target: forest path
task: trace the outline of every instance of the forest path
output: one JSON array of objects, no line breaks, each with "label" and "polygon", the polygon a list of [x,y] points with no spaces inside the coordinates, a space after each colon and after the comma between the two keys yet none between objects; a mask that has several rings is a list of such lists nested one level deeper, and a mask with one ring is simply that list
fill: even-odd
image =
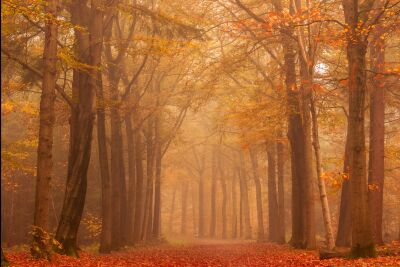
[{"label": "forest path", "polygon": [[133,266],[226,266],[279,266],[288,267],[313,266],[400,266],[400,257],[388,257],[371,259],[355,260],[355,261],[340,259],[335,259],[320,261],[316,252],[309,251],[293,250],[287,246],[283,246],[267,243],[242,242],[210,241],[205,240],[203,241],[196,241],[192,244],[182,245],[163,245],[151,247],[143,247],[114,253],[107,255],[101,255],[81,252],[81,258],[77,259],[59,255],[54,256],[53,260],[50,264],[43,261],[35,261],[30,258],[29,254],[25,253],[6,253],[6,257],[10,260],[13,266],[82,266],[89,267],[110,266],[114,267]]}]

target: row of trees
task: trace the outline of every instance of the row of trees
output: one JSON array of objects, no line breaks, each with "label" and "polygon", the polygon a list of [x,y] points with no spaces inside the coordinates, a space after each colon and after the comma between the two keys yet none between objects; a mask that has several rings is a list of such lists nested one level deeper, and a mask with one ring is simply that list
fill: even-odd
[{"label": "row of trees", "polygon": [[[256,238],[265,240],[265,214],[268,214],[268,240],[280,243],[286,242],[285,214],[290,206],[291,222],[291,244],[296,248],[316,249],[317,245],[316,203],[320,203],[327,248],[335,247],[335,237],[332,204],[328,199],[332,181],[342,186],[336,246],[351,246],[354,257],[374,256],[374,244],[382,244],[383,182],[388,169],[396,175],[396,145],[392,154],[386,153],[389,141],[385,141],[385,118],[389,125],[392,141],[398,136],[398,71],[395,58],[391,66],[384,55],[396,58],[399,7],[394,1],[371,0],[358,3],[352,1],[316,3],[311,1],[187,1],[105,1],[99,0],[66,2],[57,0],[27,2],[8,0],[2,2],[2,38],[2,75],[8,99],[22,100],[13,93],[24,92],[30,102],[39,102],[30,90],[40,88],[40,98],[37,145],[36,186],[32,255],[49,258],[50,209],[55,210],[51,187],[54,183],[55,156],[62,149],[53,145],[53,140],[67,132],[66,180],[64,197],[58,204],[55,238],[60,244],[59,252],[77,257],[77,237],[86,202],[89,164],[97,164],[101,190],[101,219],[100,252],[106,253],[124,246],[161,239],[161,232],[172,232],[177,188],[168,181],[181,179],[181,233],[186,234],[188,188],[191,180],[194,233],[199,237],[215,237],[219,229],[222,237],[252,238],[252,210],[257,214]],[[326,169],[337,169],[339,164],[328,162],[328,153],[345,159],[339,177],[328,177]],[[366,104],[369,104],[369,153],[367,166],[365,123]],[[169,200],[169,224],[161,224],[161,214]],[[162,196],[166,188],[173,188],[171,196]],[[13,109],[10,102],[2,102],[2,107]],[[196,112],[206,118],[196,122]],[[317,184],[320,201],[315,201]],[[328,142],[329,137],[338,141],[333,145]],[[388,156],[390,170],[383,161]],[[268,207],[263,203],[266,190]],[[260,161],[260,151],[267,159]],[[20,172],[22,166],[12,166]],[[53,133],[60,126],[61,133]],[[290,182],[283,178],[290,174]],[[255,199],[250,193],[254,189]]]}]

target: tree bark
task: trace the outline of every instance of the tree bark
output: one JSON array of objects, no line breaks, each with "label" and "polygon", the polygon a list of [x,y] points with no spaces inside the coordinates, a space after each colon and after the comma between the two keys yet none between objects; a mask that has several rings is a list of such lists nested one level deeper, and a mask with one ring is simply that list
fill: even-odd
[{"label": "tree bark", "polygon": [[257,153],[254,148],[253,149],[249,149],[252,166],[255,185],[256,190],[256,194],[257,216],[257,221],[258,225],[257,234],[257,240],[261,242],[264,238],[264,229],[262,202],[262,197],[261,184],[259,176],[259,172],[258,163]]},{"label": "tree bark", "polygon": [[51,184],[53,162],[52,158],[53,136],[53,132],[55,117],[54,109],[55,93],[55,89],[57,77],[57,41],[58,27],[56,21],[58,0],[47,0],[46,12],[49,16],[45,25],[45,42],[43,56],[44,67],[43,72],[42,91],[41,95],[39,116],[40,120],[39,127],[39,137],[37,153],[37,166],[36,189],[34,219],[34,226],[40,229],[39,231],[34,230],[34,238],[31,251],[33,256],[37,258],[45,258],[49,259],[50,255],[48,254],[43,246],[43,237],[40,233],[43,231],[48,232],[49,216],[49,203]]},{"label": "tree bark", "polygon": [[385,113],[385,100],[384,102],[385,86],[383,76],[377,73],[385,73],[385,39],[381,38],[383,31],[382,26],[378,25],[374,30],[370,47],[371,70],[373,73],[371,79],[370,106],[370,129],[369,152],[369,164],[368,183],[372,188],[368,191],[369,207],[371,214],[371,222],[372,232],[375,244],[383,245],[382,232],[383,198],[384,180],[384,141],[385,129],[384,125]]}]

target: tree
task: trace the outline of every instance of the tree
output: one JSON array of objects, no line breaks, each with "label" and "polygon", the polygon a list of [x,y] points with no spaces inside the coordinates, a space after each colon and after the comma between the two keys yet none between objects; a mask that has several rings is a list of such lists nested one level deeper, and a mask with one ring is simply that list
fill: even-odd
[{"label": "tree", "polygon": [[368,15],[373,5],[374,1],[366,1],[362,3],[354,2],[347,0],[342,1],[345,18],[347,25],[347,50],[349,85],[349,148],[351,205],[352,221],[352,255],[355,257],[370,257],[375,255],[375,249],[370,226],[370,215],[367,202],[367,194],[368,190],[366,180],[366,162],[365,135],[364,126],[365,116],[364,111],[365,107],[366,85],[365,63],[368,44],[367,35],[358,32],[360,20],[363,25],[368,22]]},{"label": "tree", "polygon": [[48,227],[50,199],[50,192],[53,162],[52,158],[53,140],[53,130],[55,118],[54,104],[55,100],[55,89],[57,78],[57,44],[58,28],[56,20],[58,0],[50,0],[46,2],[46,11],[48,15],[45,28],[45,42],[43,56],[43,62],[44,66],[43,73],[42,89],[39,114],[40,118],[39,131],[39,139],[37,153],[37,175],[35,204],[34,223],[34,238],[31,251],[33,256],[37,258],[50,258],[47,241],[43,233],[49,231]]}]

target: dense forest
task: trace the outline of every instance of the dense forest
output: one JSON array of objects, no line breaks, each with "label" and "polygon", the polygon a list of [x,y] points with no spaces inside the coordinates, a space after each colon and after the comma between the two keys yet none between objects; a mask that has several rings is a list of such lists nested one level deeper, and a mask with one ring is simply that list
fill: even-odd
[{"label": "dense forest", "polygon": [[49,261],[60,267],[65,260],[74,266],[301,266],[358,266],[349,258],[363,258],[359,266],[385,266],[400,264],[400,2],[395,0],[9,0],[1,0],[1,231],[2,265],[35,266]]}]

